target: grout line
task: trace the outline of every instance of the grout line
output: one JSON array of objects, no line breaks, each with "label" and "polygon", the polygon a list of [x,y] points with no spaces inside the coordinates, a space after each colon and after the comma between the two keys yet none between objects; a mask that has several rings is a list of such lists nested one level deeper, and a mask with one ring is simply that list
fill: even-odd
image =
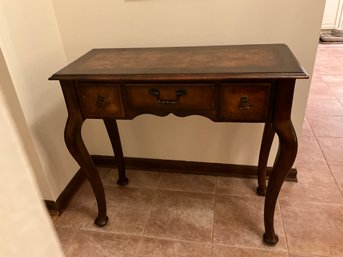
[{"label": "grout line", "polygon": [[192,243],[207,244],[213,244],[209,241],[203,241],[182,239],[172,238],[163,237],[148,235],[143,235],[142,238],[154,239],[159,240],[171,241],[176,242]]},{"label": "grout line", "polygon": [[312,204],[319,205],[336,206],[343,206],[343,203],[335,202],[336,203],[324,202],[313,201],[303,200],[286,199],[279,199],[286,202],[287,202],[291,204],[298,204],[302,203],[307,204],[307,203]]},{"label": "grout line", "polygon": [[[331,168],[326,156],[325,155],[323,150],[319,142],[318,138],[320,138],[320,136],[318,136],[315,134],[309,119],[308,119],[305,114],[305,117],[307,120],[309,126],[311,130],[312,131],[316,141],[323,156],[326,162],[326,164],[328,167],[338,189],[342,196],[343,196],[343,192],[340,187],[337,180],[334,175]],[[342,107],[343,105],[340,100],[332,90],[330,86],[323,80],[324,84],[328,87],[330,91],[335,97],[340,104]],[[327,137],[330,138],[343,138],[341,137]],[[341,117],[340,115],[339,117]]]},{"label": "grout line", "polygon": [[181,193],[199,194],[213,195],[215,194],[214,192],[198,191],[188,191],[180,189],[164,188],[157,188],[157,190],[164,191],[176,192]]},{"label": "grout line", "polygon": [[[329,138],[338,139],[342,139],[343,137],[333,136],[314,136],[317,138]],[[324,117],[329,117],[327,116],[326,116]],[[341,116],[342,117],[343,119],[343,116]]]},{"label": "grout line", "polygon": [[149,221],[150,221],[153,207],[156,203],[158,199],[159,195],[159,191],[157,188],[156,193],[156,194],[153,200],[152,201],[149,212],[149,216],[146,221],[144,228],[141,233],[141,236],[144,236],[144,234],[147,228]]},{"label": "grout line", "polygon": [[[309,128],[313,136],[315,136],[315,134],[312,127],[311,126],[308,118],[306,114],[306,110],[305,109],[305,113],[303,125],[304,127],[304,123],[307,122]],[[302,131],[303,133],[303,129],[302,127],[301,134],[302,136],[303,134]],[[307,110],[307,107],[306,108]]]},{"label": "grout line", "polygon": [[[327,83],[327,81],[326,83],[323,79],[323,81],[326,86],[326,88],[327,86],[329,90],[335,98],[340,104],[342,107],[342,104],[340,100],[332,90],[331,88]],[[330,75],[328,74],[323,74],[326,75]]]},{"label": "grout line", "polygon": [[278,203],[278,205],[280,213],[282,223],[284,232],[285,239],[287,248],[288,255],[290,256],[290,251],[288,239],[286,231],[285,221],[284,220],[284,216],[282,212],[282,208],[280,202],[281,201],[276,202]]},{"label": "grout line", "polygon": [[[213,201],[213,216],[212,227],[211,238],[211,242],[212,246],[214,242],[214,238],[215,224],[215,216],[216,210],[215,212],[216,208],[216,200],[217,196],[218,195],[214,194]],[[217,183],[217,178],[216,181]]]},{"label": "grout line", "polygon": [[[72,230],[73,235],[72,236],[72,237],[67,244],[63,247],[62,243],[60,239],[61,235],[56,231],[56,226],[55,229],[57,236],[59,240],[59,242],[64,253],[66,253],[69,248],[72,244],[76,237],[79,232],[80,234],[80,229],[74,228],[67,228],[69,230]],[[62,229],[66,229],[66,228],[62,228]]]},{"label": "grout line", "polygon": [[218,183],[219,177],[215,177],[215,185],[214,189],[213,206],[213,220],[212,225],[211,242],[211,257],[213,257],[213,251],[214,241],[215,225],[216,215],[215,217],[216,209],[216,203],[218,187]]},{"label": "grout line", "polygon": [[[318,138],[315,134],[313,130],[312,126],[309,120],[310,119],[306,119],[308,120],[308,123],[310,127],[313,132],[315,140],[319,148],[321,153],[322,153],[322,155],[325,160],[327,166],[329,166],[328,160],[327,159],[318,140]],[[331,175],[332,173],[330,169]]]},{"label": "grout line", "polygon": [[[342,190],[333,172],[332,171],[331,167],[332,166],[328,165],[330,171],[337,186],[340,193],[341,193],[341,194],[343,198],[343,187]],[[334,166],[340,166],[338,165],[331,165]]]},{"label": "grout line", "polygon": [[275,249],[275,246],[270,246],[266,245],[266,247],[260,247],[262,248],[257,247],[253,247],[247,246],[238,245],[230,244],[217,243],[212,245],[217,246],[218,246],[234,248],[243,249],[256,250],[267,251],[274,252],[278,252],[289,253],[287,249]]}]

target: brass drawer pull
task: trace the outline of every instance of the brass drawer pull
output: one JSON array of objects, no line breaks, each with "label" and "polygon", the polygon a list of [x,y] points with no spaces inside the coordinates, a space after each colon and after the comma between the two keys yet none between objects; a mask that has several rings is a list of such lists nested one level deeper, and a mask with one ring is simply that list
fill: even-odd
[{"label": "brass drawer pull", "polygon": [[151,88],[149,91],[149,94],[156,97],[158,103],[161,104],[174,104],[178,103],[179,100],[181,96],[185,96],[187,94],[187,90],[185,89],[179,89],[175,92],[176,98],[177,99],[161,99],[160,97],[160,93],[159,89],[155,88]]},{"label": "brass drawer pull", "polygon": [[105,97],[100,95],[98,95],[96,99],[96,106],[101,108],[105,108],[107,105],[107,103],[105,101]]},{"label": "brass drawer pull", "polygon": [[247,110],[251,108],[249,101],[249,100],[248,96],[241,96],[240,101],[239,109],[243,110]]}]

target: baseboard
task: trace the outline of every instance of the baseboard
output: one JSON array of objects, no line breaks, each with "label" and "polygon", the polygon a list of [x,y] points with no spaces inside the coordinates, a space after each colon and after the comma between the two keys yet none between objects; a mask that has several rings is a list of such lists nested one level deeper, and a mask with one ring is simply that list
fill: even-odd
[{"label": "baseboard", "polygon": [[[125,157],[124,159],[126,168],[137,170],[144,170],[164,172],[177,173],[199,174],[221,176],[225,176],[247,178],[257,178],[257,166],[212,163],[174,160],[151,159],[145,158],[139,158]],[[79,170],[71,180],[56,201],[51,201],[45,200],[45,203],[49,211],[56,213],[61,213],[66,207],[85,179],[85,175]],[[111,167],[115,168],[116,166],[115,158],[111,156],[92,155],[93,162],[98,167]],[[297,169],[291,169],[286,178],[287,181],[297,181]],[[271,167],[267,167],[267,176],[269,176],[271,172]]]},{"label": "baseboard", "polygon": [[60,195],[57,199],[56,201],[46,200],[45,201],[46,206],[50,212],[54,214],[57,213],[57,214],[63,212],[63,211],[71,200],[72,198],[78,190],[85,179],[85,175],[84,174],[80,169],[74,176]]},{"label": "baseboard", "polygon": [[[124,159],[126,168],[131,169],[145,170],[162,172],[183,173],[215,175],[236,177],[249,178],[257,178],[257,166],[241,165],[227,164],[215,163],[197,162],[189,161],[169,160],[155,159],[141,158],[125,157]],[[96,166],[103,167],[116,167],[116,163],[114,157],[110,156],[92,155],[92,158]],[[297,170],[293,167],[288,174],[286,181],[297,181]],[[271,172],[272,168],[268,166],[267,171],[267,176],[269,176]]]}]

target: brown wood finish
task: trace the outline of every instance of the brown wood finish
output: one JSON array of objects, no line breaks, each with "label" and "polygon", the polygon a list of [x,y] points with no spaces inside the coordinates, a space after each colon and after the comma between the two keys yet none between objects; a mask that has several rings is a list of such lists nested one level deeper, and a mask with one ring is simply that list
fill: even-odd
[{"label": "brown wood finish", "polygon": [[76,89],[80,103],[81,110],[84,117],[88,118],[111,117],[123,117],[123,110],[121,100],[120,85],[117,83],[102,83],[98,84],[94,83],[78,83]]},{"label": "brown wood finish", "polygon": [[120,185],[126,185],[128,182],[128,178],[126,177],[125,170],[125,166],[123,153],[120,139],[119,134],[117,123],[115,119],[103,119],[104,123],[110,139],[113,149],[115,159],[118,170],[118,177],[117,184]]},{"label": "brown wood finish", "polygon": [[119,172],[119,184],[123,185],[127,183],[124,161],[116,119],[131,119],[140,114],[147,113],[162,116],[172,113],[181,117],[195,114],[204,116],[216,122],[261,122],[266,124],[261,147],[258,171],[258,193],[263,195],[266,188],[265,182],[266,166],[273,136],[277,134],[279,138],[279,152],[272,171],[266,192],[265,207],[265,228],[264,241],[268,244],[276,244],[278,240],[273,224],[275,205],[281,186],[293,164],[296,155],[297,145],[296,136],[290,118],[295,79],[309,78],[285,44],[267,45],[219,46],[195,47],[113,49],[94,49],[52,76],[51,80],[60,80],[68,111],[68,118],[65,130],[65,141],[70,152],[78,163],[90,182],[98,203],[98,215],[94,223],[100,226],[106,225],[107,221],[105,196],[102,184],[93,162],[83,142],[81,135],[81,127],[86,118],[103,119],[112,144]]},{"label": "brown wood finish", "polygon": [[277,89],[273,117],[272,126],[279,139],[279,147],[278,152],[269,181],[265,199],[264,219],[265,225],[265,233],[263,236],[264,241],[269,244],[276,244],[278,241],[278,237],[274,230],[274,214],[277,198],[284,180],[296,157],[297,149],[297,137],[290,118],[291,112],[293,95],[294,91],[295,80],[281,80]]},{"label": "brown wood finish", "polygon": [[271,84],[262,84],[254,83],[256,84],[238,83],[223,83],[221,89],[221,102],[220,115],[222,121],[237,121],[262,122],[267,119],[268,110],[268,105]]},{"label": "brown wood finish", "polygon": [[83,123],[85,119],[82,115],[80,110],[79,103],[75,90],[75,88],[71,86],[74,83],[71,81],[61,81],[62,90],[66,103],[68,111],[68,117],[66,125],[64,134],[66,146],[71,154],[80,166],[81,169],[85,174],[87,178],[90,183],[96,198],[98,206],[98,215],[94,222],[99,226],[103,226],[107,224],[108,219],[107,215],[106,200],[103,186],[100,177],[92,160],[83,142],[81,134],[81,130]]},{"label": "brown wood finish", "polygon": [[258,186],[256,190],[257,194],[261,196],[265,196],[267,188],[266,185],[266,169],[269,155],[270,151],[273,141],[275,133],[274,129],[273,128],[273,124],[270,122],[266,122],[264,128],[259,157],[257,172],[258,176]]}]

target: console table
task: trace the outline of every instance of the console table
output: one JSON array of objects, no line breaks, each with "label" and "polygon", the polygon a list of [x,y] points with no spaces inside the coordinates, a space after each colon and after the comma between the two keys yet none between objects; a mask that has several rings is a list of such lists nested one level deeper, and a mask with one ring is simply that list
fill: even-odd
[{"label": "console table", "polygon": [[[295,83],[296,79],[304,79],[309,77],[285,44],[267,44],[262,45],[213,46],[193,47],[141,48],[117,49],[93,49],[52,76],[49,80],[59,80],[61,85],[68,111],[68,117],[65,129],[65,142],[70,152],[88,178],[96,197],[98,208],[98,215],[95,220],[96,225],[105,227],[107,220],[105,195],[102,183],[95,166],[84,144],[81,134],[81,128],[85,119],[103,119],[115,154],[119,174],[118,185],[124,185],[128,183],[125,173],[125,167],[120,139],[116,119],[131,119],[141,114],[152,114],[162,116],[172,113],[178,116],[199,115],[204,116],[215,122],[257,122],[265,124],[258,164],[258,182],[257,193],[265,196],[264,222],[265,226],[264,241],[268,244],[275,244],[279,241],[274,229],[274,211],[278,195],[285,178],[295,159],[297,151],[297,138],[290,117]],[[275,132],[279,139],[279,150],[269,180],[268,187],[266,187],[265,176],[267,161]]]}]

